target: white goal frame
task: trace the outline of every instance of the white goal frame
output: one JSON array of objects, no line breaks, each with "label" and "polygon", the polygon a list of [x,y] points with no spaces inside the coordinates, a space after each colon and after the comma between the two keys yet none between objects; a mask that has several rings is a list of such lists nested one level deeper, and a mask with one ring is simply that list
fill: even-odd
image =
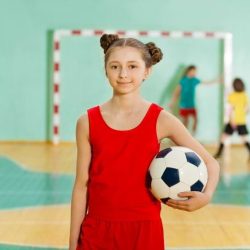
[{"label": "white goal frame", "polygon": [[[60,85],[61,79],[60,75],[61,55],[61,39],[64,37],[76,36],[87,37],[100,36],[105,33],[112,34],[118,34],[119,36],[132,37],[151,37],[174,38],[178,39],[183,38],[206,39],[218,39],[223,41],[223,66],[224,94],[224,104],[226,104],[226,97],[229,90],[231,89],[232,73],[233,48],[232,43],[232,34],[227,32],[219,32],[181,31],[156,31],[122,30],[110,30],[88,29],[80,29],[78,30],[55,30],[53,33],[53,104],[52,125],[51,123],[52,131],[52,141],[56,146],[60,141]],[[225,110],[224,114],[226,114],[227,105],[223,105]]]}]

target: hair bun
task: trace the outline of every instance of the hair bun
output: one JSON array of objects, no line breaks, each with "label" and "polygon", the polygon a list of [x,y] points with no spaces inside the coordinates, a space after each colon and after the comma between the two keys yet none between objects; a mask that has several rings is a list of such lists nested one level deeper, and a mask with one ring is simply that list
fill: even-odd
[{"label": "hair bun", "polygon": [[159,48],[152,42],[148,42],[150,43],[145,44],[148,49],[152,59],[152,65],[156,64],[156,63],[160,62],[163,56],[163,54],[160,48]]},{"label": "hair bun", "polygon": [[106,52],[110,46],[113,42],[119,40],[119,39],[118,35],[114,34],[103,34],[100,39],[100,44],[104,51],[105,54]]}]

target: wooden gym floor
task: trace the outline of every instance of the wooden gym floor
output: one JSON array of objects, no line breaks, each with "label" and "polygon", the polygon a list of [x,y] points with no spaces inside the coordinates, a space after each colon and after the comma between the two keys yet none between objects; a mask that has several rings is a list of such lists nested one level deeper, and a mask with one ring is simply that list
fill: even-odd
[{"label": "wooden gym floor", "polygon": [[[57,146],[46,143],[16,143],[6,142],[0,144],[0,250],[11,250],[46,249],[50,250],[67,248],[69,229],[70,201],[71,191],[74,179],[75,161],[76,152],[74,143],[63,143]],[[233,146],[226,150],[224,158],[220,160],[221,166],[221,175],[220,182],[212,203],[201,210],[191,213],[175,210],[162,205],[162,216],[165,234],[166,249],[250,249],[250,166],[247,153],[243,146]],[[209,152],[214,153],[215,148],[208,147]]]}]

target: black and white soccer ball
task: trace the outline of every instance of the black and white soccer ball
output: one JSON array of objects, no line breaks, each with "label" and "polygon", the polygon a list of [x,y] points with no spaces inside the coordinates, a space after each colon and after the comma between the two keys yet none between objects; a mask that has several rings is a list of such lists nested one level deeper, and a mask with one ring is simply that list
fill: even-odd
[{"label": "black and white soccer ball", "polygon": [[170,198],[176,200],[184,200],[187,198],[182,198],[177,195],[181,192],[192,191],[197,191],[202,192],[206,185],[208,176],[207,172],[207,168],[204,162],[199,155],[190,149],[185,147],[175,146],[176,147],[171,147],[161,150],[155,157],[151,163],[149,170],[149,175],[148,184],[151,191],[156,198],[160,200],[164,203]]}]

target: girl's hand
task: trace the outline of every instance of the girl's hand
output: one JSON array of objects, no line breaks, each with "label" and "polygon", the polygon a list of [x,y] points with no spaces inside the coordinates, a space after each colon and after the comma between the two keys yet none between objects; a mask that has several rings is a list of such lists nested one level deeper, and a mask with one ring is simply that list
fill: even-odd
[{"label": "girl's hand", "polygon": [[220,74],[218,77],[218,82],[222,84],[224,83],[224,74]]},{"label": "girl's hand", "polygon": [[187,200],[177,200],[169,199],[165,204],[175,209],[177,209],[187,211],[189,212],[194,211],[208,204],[211,198],[210,196],[204,193],[193,191],[189,191],[191,192],[182,192],[178,194],[178,196],[183,198],[185,197],[189,199]]}]

